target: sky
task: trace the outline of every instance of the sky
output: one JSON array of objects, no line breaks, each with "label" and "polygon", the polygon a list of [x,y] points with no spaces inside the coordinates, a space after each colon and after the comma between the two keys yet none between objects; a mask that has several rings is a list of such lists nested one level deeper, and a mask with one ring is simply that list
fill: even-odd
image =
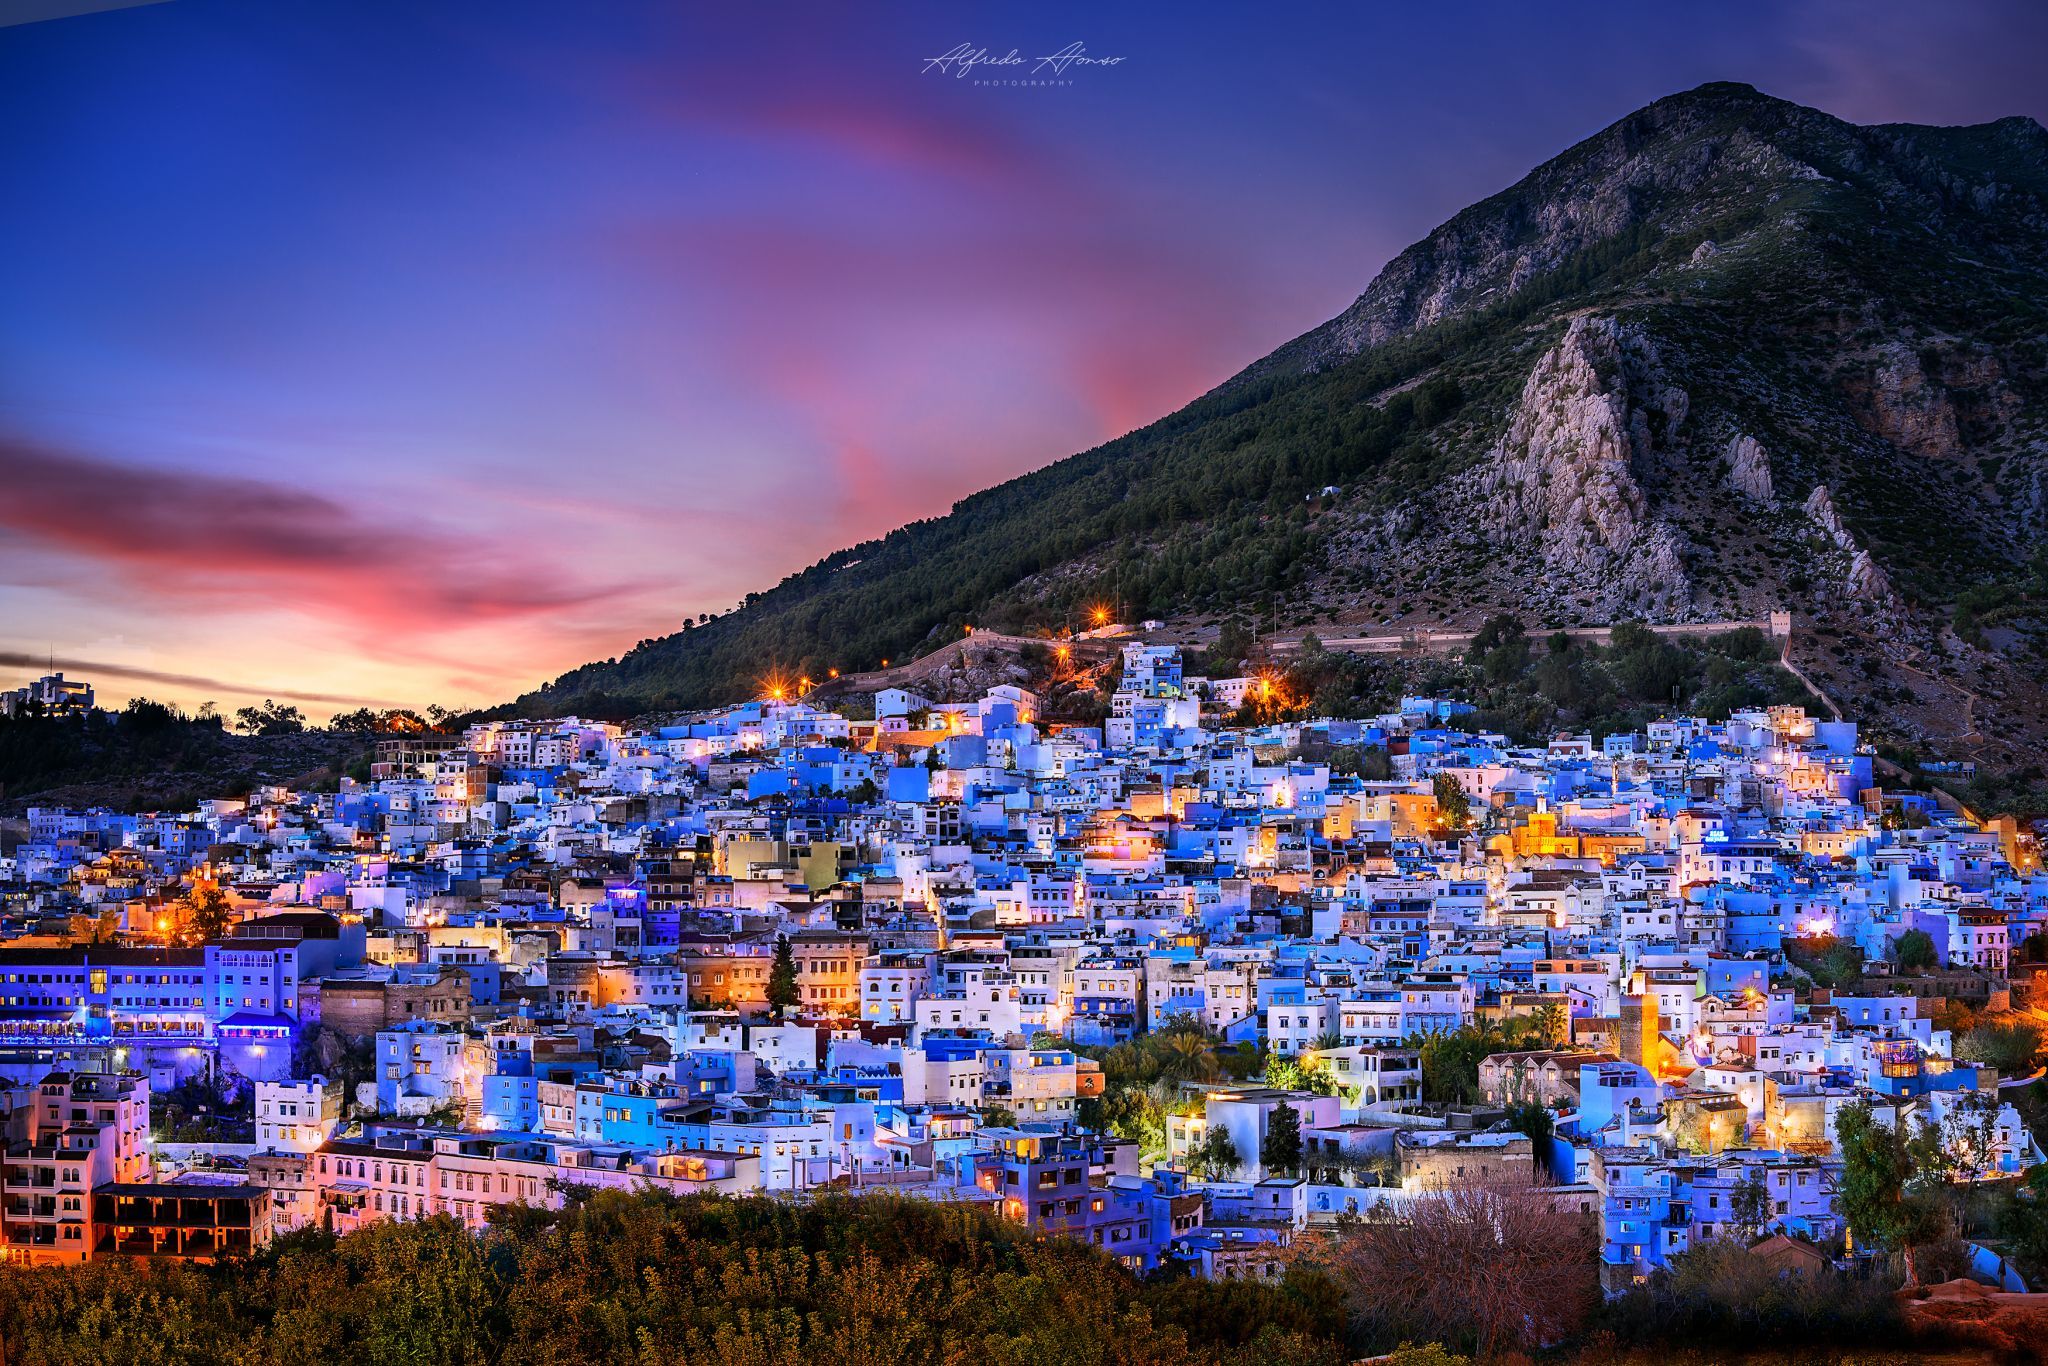
[{"label": "sky", "polygon": [[[315,718],[358,705],[488,705],[735,602],[825,555],[1159,417],[1348,305],[1387,259],[1453,213],[1644,103],[1710,80],[1738,80],[1858,122],[1973,123],[2019,113],[2048,121],[2048,7],[2037,3],[1479,4],[574,4],[561,0],[173,0],[0,29],[0,647],[0,687],[58,666],[96,683],[102,703],[292,700]],[[935,62],[964,44],[1021,65]],[[1038,69],[1074,44],[1093,62]]]}]

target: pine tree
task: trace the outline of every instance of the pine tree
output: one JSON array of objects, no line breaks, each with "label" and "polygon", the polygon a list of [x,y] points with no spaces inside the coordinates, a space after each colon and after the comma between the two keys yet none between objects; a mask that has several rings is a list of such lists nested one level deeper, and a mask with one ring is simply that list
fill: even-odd
[{"label": "pine tree", "polygon": [[766,992],[767,1004],[778,1011],[786,1011],[795,1007],[799,1001],[797,969],[792,948],[786,935],[778,935]]}]

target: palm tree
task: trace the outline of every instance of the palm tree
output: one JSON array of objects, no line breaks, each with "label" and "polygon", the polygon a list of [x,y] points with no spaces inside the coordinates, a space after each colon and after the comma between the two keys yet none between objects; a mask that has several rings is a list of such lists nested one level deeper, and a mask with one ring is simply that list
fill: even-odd
[{"label": "palm tree", "polygon": [[1221,1069],[1208,1039],[1199,1034],[1177,1030],[1163,1039],[1162,1074],[1176,1081],[1184,1082],[1212,1080],[1220,1074]]}]

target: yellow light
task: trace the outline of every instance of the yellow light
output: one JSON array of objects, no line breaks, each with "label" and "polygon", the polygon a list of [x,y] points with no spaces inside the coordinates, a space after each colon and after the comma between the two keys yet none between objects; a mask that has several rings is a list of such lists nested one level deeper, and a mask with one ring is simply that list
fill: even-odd
[{"label": "yellow light", "polygon": [[1095,625],[1099,626],[1107,623],[1109,619],[1109,612],[1106,606],[1096,606],[1091,611],[1091,617]]},{"label": "yellow light", "polygon": [[839,671],[835,668],[828,669],[828,677],[835,680],[839,675]]}]

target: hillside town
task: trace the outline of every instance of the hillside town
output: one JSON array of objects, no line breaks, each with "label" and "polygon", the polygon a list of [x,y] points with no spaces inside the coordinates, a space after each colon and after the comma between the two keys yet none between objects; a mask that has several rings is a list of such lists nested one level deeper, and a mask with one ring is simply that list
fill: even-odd
[{"label": "hillside town", "polygon": [[[1855,725],[1784,706],[1517,747],[1452,698],[1414,697],[1371,719],[1243,722],[1267,679],[1188,677],[1177,647],[1129,642],[1100,725],[1051,723],[1034,692],[1006,683],[965,704],[884,688],[858,718],[785,686],[752,703],[642,727],[563,718],[381,736],[369,775],[314,792],[272,787],[147,815],[36,806],[0,864],[0,1256],[43,1264],[125,1255],[213,1260],[251,1252],[290,1231],[446,1215],[480,1231],[515,1206],[558,1208],[602,1189],[768,1194],[787,1201],[881,1192],[978,1206],[1044,1235],[1086,1241],[1141,1272],[1176,1263],[1202,1278],[1278,1278],[1298,1240],[1347,1220],[1392,1217],[1446,1187],[1512,1181],[1598,1221],[1602,1284],[1616,1293],[1712,1239],[1792,1262],[1857,1255],[1842,1196],[1844,1115],[1936,1137],[1956,1183],[2007,1179],[2044,1160],[2024,1104],[2048,1000],[2048,885],[2034,831],[1889,782]],[[1994,1256],[1993,1281],[2029,1288]]]}]

